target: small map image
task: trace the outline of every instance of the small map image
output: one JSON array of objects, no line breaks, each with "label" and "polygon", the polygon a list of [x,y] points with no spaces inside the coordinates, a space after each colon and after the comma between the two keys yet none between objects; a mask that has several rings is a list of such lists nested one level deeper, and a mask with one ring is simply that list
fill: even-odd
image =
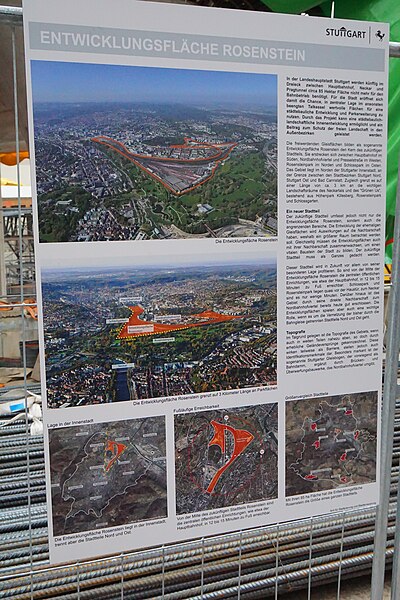
[{"label": "small map image", "polygon": [[286,403],[286,494],[290,496],[348,486],[374,482],[376,477],[377,425],[377,392],[370,391],[346,395],[291,401]]},{"label": "small map image", "polygon": [[272,253],[238,252],[235,257],[231,250],[182,256],[160,255],[134,258],[122,248],[126,255],[112,260],[104,257],[102,266],[90,267],[90,261],[77,252],[76,266],[69,268],[68,257],[63,257],[59,269],[42,269],[42,289],[46,356],[47,403],[50,408],[68,407],[200,393],[207,391],[276,385],[277,322],[276,317],[276,256]]},{"label": "small map image", "polygon": [[267,74],[43,61],[31,61],[35,138],[35,153],[40,242],[85,242],[119,240],[147,240],[243,237],[277,237],[277,75]]},{"label": "small map image", "polygon": [[57,536],[167,517],[166,463],[165,418],[162,416],[54,429],[49,431],[53,524],[53,536]]},{"label": "small map image", "polygon": [[176,505],[177,515],[276,498],[278,490],[278,415],[277,403],[242,408],[199,412],[194,414],[176,415],[175,420],[175,435]]}]

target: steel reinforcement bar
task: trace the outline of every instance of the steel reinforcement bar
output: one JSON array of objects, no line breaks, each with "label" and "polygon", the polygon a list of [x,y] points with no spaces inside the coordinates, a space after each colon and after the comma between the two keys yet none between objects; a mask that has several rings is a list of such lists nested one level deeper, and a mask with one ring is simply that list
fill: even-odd
[{"label": "steel reinforcement bar", "polygon": [[[375,516],[375,509],[363,510],[328,515],[316,518],[203,539],[83,562],[50,567],[48,560],[44,474],[43,438],[30,438],[29,445],[31,465],[37,469],[31,474],[30,491],[31,503],[27,507],[28,485],[24,464],[23,451],[27,444],[24,424],[10,424],[0,437],[0,460],[4,468],[0,473],[0,598],[14,598],[30,600],[58,598],[75,598],[157,600],[237,598],[240,585],[240,599],[276,597],[277,592],[291,591],[308,587],[310,575],[313,586],[341,579],[368,573],[372,565]],[[400,403],[397,403],[393,463],[391,473],[391,496],[389,516],[387,551],[388,567],[392,558],[396,507],[395,496],[399,474],[398,459],[400,452]],[[312,526],[312,545],[310,553],[310,530]]]}]

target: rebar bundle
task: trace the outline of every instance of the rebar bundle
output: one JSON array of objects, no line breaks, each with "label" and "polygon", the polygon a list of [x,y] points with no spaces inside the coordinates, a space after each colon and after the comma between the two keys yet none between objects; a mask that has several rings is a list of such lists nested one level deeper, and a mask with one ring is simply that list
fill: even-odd
[{"label": "rebar bundle", "polygon": [[[163,600],[237,598],[239,586],[241,599],[265,598],[289,591],[316,585],[367,573],[371,567],[373,551],[375,508],[371,508],[250,530],[104,558],[53,567],[49,566],[43,439],[39,437],[26,438],[26,423],[16,423],[0,429],[0,598],[16,598],[20,600],[60,598],[69,599],[110,599]],[[395,444],[391,476],[392,496],[396,490],[400,449],[400,404],[396,412]],[[388,528],[387,558],[391,558],[393,550],[395,502],[393,497]]]}]

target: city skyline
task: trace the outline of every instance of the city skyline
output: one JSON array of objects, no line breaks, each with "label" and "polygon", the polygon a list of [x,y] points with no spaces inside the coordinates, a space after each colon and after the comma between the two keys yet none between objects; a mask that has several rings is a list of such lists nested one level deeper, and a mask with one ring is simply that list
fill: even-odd
[{"label": "city skyline", "polygon": [[251,107],[276,109],[277,101],[277,76],[268,74],[147,67],[47,61],[31,61],[31,72],[34,104],[44,103],[143,102],[161,104],[189,104],[193,106],[239,105],[243,104],[245,109]]},{"label": "city skyline", "polygon": [[[42,275],[46,276],[58,274],[61,268],[63,273],[75,274],[80,273],[89,275],[91,273],[95,275],[96,273],[101,274],[106,271],[110,273],[124,271],[124,272],[153,271],[172,272],[178,270],[191,269],[195,269],[199,268],[206,269],[230,267],[248,267],[260,265],[260,260],[255,259],[222,263],[218,262],[212,263],[201,263],[181,265],[175,264],[168,267],[155,264],[150,265],[127,268],[127,265],[120,265],[104,267],[75,267],[67,268],[63,267],[47,269],[42,269]],[[276,263],[271,260],[263,263],[263,267],[272,268],[276,267]]]}]

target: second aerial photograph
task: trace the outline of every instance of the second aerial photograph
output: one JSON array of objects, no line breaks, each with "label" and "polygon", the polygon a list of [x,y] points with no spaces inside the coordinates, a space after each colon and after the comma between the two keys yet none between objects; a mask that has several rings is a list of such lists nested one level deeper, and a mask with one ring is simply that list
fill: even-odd
[{"label": "second aerial photograph", "polygon": [[65,256],[65,245],[55,245],[51,253],[43,251],[42,286],[47,394],[47,403],[50,408],[88,405],[264,386],[275,386],[277,378],[277,273],[275,252],[226,248],[193,254],[130,254],[126,242],[106,245],[108,254],[97,255],[96,244],[85,245],[86,252],[82,254],[80,244],[67,245],[70,252]]}]

